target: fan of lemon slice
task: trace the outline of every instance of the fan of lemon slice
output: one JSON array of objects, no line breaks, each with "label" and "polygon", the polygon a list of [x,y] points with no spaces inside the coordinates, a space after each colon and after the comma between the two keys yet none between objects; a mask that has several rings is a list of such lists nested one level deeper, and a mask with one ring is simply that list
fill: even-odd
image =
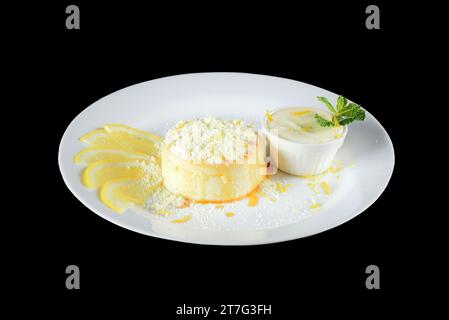
[{"label": "fan of lemon slice", "polygon": [[85,186],[91,189],[99,188],[100,200],[116,212],[121,213],[133,205],[144,206],[146,201],[162,182],[162,177],[159,162],[159,148],[162,138],[151,133],[120,124],[108,124],[81,137],[80,141],[90,145],[78,153],[74,158],[75,163],[87,166],[82,175],[82,181]]}]

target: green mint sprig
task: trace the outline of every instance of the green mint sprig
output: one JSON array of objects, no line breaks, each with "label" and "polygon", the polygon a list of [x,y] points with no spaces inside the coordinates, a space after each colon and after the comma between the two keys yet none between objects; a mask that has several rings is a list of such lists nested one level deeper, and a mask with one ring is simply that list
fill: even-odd
[{"label": "green mint sprig", "polygon": [[360,105],[353,103],[348,103],[347,99],[340,95],[337,100],[337,104],[335,107],[324,97],[317,97],[319,101],[323,102],[327,107],[332,114],[332,120],[328,120],[316,113],[315,118],[320,126],[327,127],[335,127],[347,125],[355,121],[363,121],[365,118],[365,112]]}]

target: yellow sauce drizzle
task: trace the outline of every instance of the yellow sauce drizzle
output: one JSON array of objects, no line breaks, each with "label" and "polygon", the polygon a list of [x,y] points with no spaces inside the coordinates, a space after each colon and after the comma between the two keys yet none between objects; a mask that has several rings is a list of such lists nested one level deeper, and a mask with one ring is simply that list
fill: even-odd
[{"label": "yellow sauce drizzle", "polygon": [[189,221],[189,219],[190,221],[192,217],[191,215],[187,215],[179,219],[173,220],[170,222],[175,223],[184,223]]},{"label": "yellow sauce drizzle", "polygon": [[312,126],[302,126],[304,127],[300,128],[306,132],[309,132],[313,129]]},{"label": "yellow sauce drizzle", "polygon": [[288,184],[283,185],[279,182],[277,182],[276,186],[278,191],[281,193],[284,193],[290,188],[291,184],[286,183]]},{"label": "yellow sauce drizzle", "polygon": [[291,112],[292,115],[297,116],[301,116],[311,113],[311,111],[307,110],[305,111],[301,111]]},{"label": "yellow sauce drizzle", "polygon": [[227,212],[226,215],[228,218],[231,218],[235,216],[235,213],[233,212]]},{"label": "yellow sauce drizzle", "polygon": [[170,215],[174,213],[165,209],[160,209],[156,211],[158,212],[156,213],[164,215]]},{"label": "yellow sauce drizzle", "polygon": [[324,191],[327,195],[330,195],[332,193],[331,190],[331,189],[328,183],[326,182],[328,181],[323,181],[321,184],[321,186]]},{"label": "yellow sauce drizzle", "polygon": [[322,206],[322,203],[313,203],[310,207],[310,209],[314,209],[318,208]]},{"label": "yellow sauce drizzle", "polygon": [[273,120],[272,114],[268,111],[266,111],[266,115],[268,122],[274,121]]},{"label": "yellow sauce drizzle", "polygon": [[248,202],[248,206],[253,207],[258,205],[259,201],[259,196],[256,194],[254,194],[250,196]]},{"label": "yellow sauce drizzle", "polygon": [[220,209],[224,208],[224,205],[220,204],[218,204],[214,206],[216,207],[214,208]]}]

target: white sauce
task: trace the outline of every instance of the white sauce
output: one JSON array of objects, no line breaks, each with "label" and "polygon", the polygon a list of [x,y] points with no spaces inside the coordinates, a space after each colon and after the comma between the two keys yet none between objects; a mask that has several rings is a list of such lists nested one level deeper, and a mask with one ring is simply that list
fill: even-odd
[{"label": "white sauce", "polygon": [[332,120],[332,115],[324,110],[311,108],[293,107],[289,108],[280,109],[273,113],[268,117],[267,122],[268,129],[275,134],[282,138],[303,143],[321,143],[330,141],[341,137],[343,131],[343,127],[324,127],[320,126],[315,118],[316,113],[328,120]]}]

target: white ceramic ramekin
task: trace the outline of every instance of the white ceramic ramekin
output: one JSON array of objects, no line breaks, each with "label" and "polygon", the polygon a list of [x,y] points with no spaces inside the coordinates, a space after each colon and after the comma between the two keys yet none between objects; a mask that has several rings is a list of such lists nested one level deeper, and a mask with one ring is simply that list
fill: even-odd
[{"label": "white ceramic ramekin", "polygon": [[348,130],[347,125],[343,129],[342,137],[331,141],[320,143],[303,143],[282,138],[269,130],[267,126],[267,119],[262,120],[262,126],[264,133],[268,139],[270,147],[270,161],[279,169],[287,173],[295,175],[316,175],[321,173],[328,169],[331,165],[339,148],[342,146]]}]

